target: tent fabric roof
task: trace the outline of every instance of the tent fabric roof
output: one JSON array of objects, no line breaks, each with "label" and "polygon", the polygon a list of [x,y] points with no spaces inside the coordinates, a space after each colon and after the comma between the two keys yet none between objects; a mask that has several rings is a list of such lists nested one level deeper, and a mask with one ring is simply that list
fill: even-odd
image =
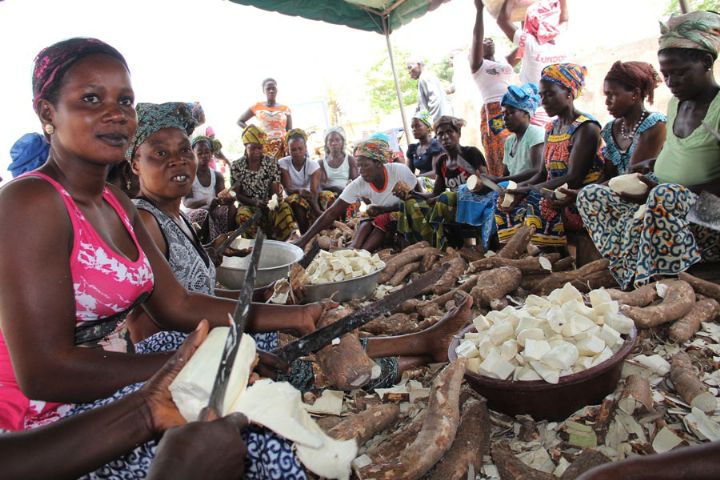
[{"label": "tent fabric roof", "polygon": [[441,4],[450,0],[230,0],[235,3],[247,5],[292,16],[299,16],[309,19],[318,20],[362,30],[371,31],[384,34],[383,18],[387,19],[388,33],[436,8]]}]

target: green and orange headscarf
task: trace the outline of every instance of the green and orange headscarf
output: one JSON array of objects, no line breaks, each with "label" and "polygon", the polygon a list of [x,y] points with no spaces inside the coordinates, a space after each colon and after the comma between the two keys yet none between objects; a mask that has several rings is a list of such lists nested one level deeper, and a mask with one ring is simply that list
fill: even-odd
[{"label": "green and orange headscarf", "polygon": [[720,15],[714,12],[699,11],[671,17],[667,23],[660,23],[661,35],[659,41],[659,50],[670,48],[677,48],[694,49],[708,52],[717,58],[720,47]]},{"label": "green and orange headscarf", "polygon": [[561,86],[569,90],[576,99],[581,95],[587,73],[587,69],[583,66],[571,63],[560,63],[546,66],[542,71],[541,77],[540,81],[547,81]]},{"label": "green and orange headscarf", "polygon": [[357,157],[365,157],[384,164],[389,162],[392,156],[392,152],[387,141],[375,138],[362,142],[357,145],[354,151],[354,155]]}]

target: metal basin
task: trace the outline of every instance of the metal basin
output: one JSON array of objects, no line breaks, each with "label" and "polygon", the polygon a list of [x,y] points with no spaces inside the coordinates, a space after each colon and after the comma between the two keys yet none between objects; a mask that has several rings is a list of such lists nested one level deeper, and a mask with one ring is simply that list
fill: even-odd
[{"label": "metal basin", "polygon": [[[531,381],[517,381],[501,380],[466,371],[465,378],[470,386],[487,399],[489,408],[511,415],[526,414],[530,415],[536,420],[545,419],[555,421],[565,420],[569,415],[583,407],[601,403],[604,397],[614,391],[620,378],[623,362],[634,346],[638,331],[634,327],[620,349],[607,361],[581,372],[561,377],[556,385],[543,380]],[[454,361],[457,357],[455,350],[465,333],[476,331],[475,327],[471,325],[458,333],[451,343],[448,352],[449,361]]]},{"label": "metal basin", "polygon": [[[302,249],[290,243],[271,240],[265,240],[259,262],[255,285],[257,289],[266,286],[281,278],[287,277],[291,265],[301,259],[304,254]],[[217,269],[217,281],[228,289],[239,289],[243,286],[247,267],[250,263],[251,255],[244,257],[223,257],[223,262]],[[232,242],[231,247],[238,249],[248,248],[254,244],[254,240],[250,239],[239,238]]]},{"label": "metal basin", "polygon": [[372,273],[359,277],[344,281],[314,285],[306,285],[304,288],[304,302],[316,302],[325,299],[331,298],[338,302],[342,302],[357,299],[362,299],[372,294],[377,287],[378,283],[378,277],[384,268]]}]

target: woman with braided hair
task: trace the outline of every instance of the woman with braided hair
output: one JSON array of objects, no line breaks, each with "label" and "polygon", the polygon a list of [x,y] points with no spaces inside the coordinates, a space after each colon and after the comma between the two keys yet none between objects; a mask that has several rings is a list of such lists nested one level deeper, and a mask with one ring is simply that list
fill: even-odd
[{"label": "woman with braided hair", "polygon": [[632,61],[626,62],[617,61],[612,66],[604,79],[604,92],[608,111],[614,118],[603,127],[601,134],[605,144],[602,151],[606,162],[606,178],[627,173],[631,166],[647,160],[656,158],[663,146],[666,130],[666,116],[658,112],[648,112],[645,107],[645,99],[652,105],[655,89],[659,82],[659,75],[649,63]]}]

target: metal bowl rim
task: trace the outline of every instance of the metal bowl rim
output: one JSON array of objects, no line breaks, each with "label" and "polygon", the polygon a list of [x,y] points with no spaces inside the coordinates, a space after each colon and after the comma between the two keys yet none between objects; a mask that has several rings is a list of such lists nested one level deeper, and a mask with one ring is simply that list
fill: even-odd
[{"label": "metal bowl rim", "polygon": [[365,275],[345,280],[334,282],[330,282],[318,284],[308,284],[303,287],[305,289],[316,287],[323,287],[331,285],[336,286],[370,277],[378,274],[384,270],[385,266],[375,271]]},{"label": "metal bowl rim", "polygon": [[[291,262],[286,264],[278,265],[271,267],[262,267],[257,270],[268,271],[280,268],[286,268],[299,261],[303,258],[304,254],[303,250],[293,244],[287,242],[272,240],[266,240],[265,243],[276,245],[283,245],[291,248],[287,249],[296,254],[301,254],[296,259]],[[228,266],[223,266],[222,264],[216,268],[220,269],[221,268],[233,271],[246,271],[247,268],[232,267]]]}]

